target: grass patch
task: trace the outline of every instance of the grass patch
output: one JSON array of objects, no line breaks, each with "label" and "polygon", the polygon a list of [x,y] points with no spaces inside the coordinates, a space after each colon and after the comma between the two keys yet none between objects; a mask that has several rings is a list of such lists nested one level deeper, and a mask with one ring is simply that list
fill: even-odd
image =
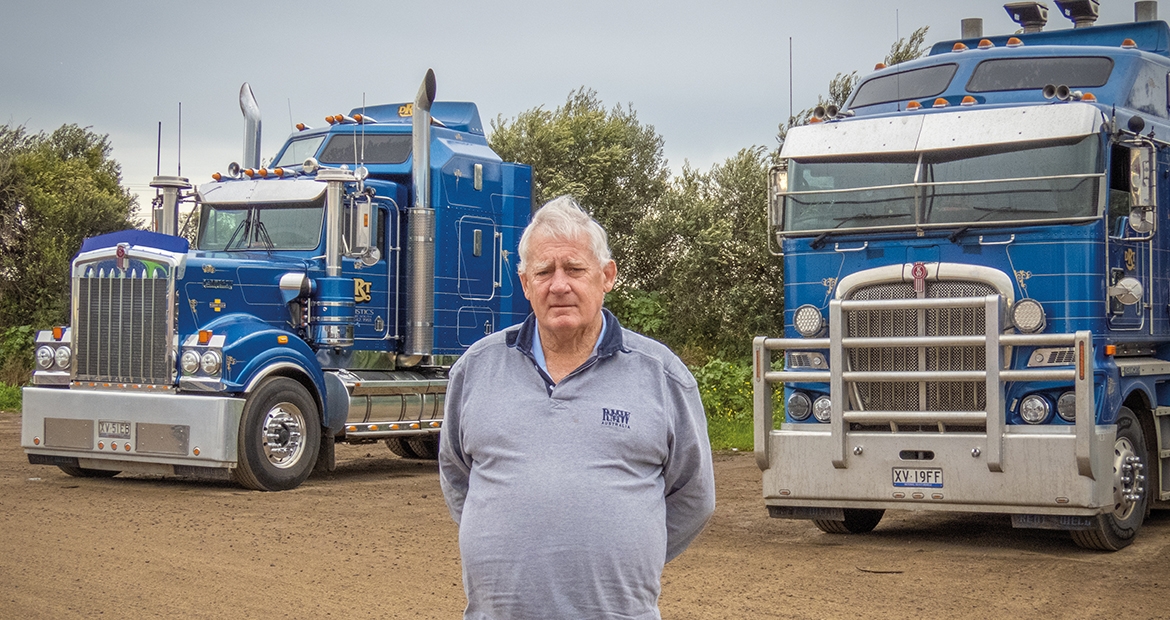
[{"label": "grass patch", "polygon": [[751,419],[738,419],[719,416],[708,417],[708,436],[713,450],[724,450],[737,449],[741,451],[752,451],[754,446],[754,436],[753,423]]},{"label": "grass patch", "polygon": [[22,407],[21,390],[21,386],[0,383],[0,411],[15,412],[20,412]]}]

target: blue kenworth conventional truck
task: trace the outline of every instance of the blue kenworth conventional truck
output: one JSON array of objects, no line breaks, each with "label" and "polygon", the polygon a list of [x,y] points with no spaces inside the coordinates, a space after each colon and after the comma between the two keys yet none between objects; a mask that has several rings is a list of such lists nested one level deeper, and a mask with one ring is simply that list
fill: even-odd
[{"label": "blue kenworth conventional truck", "polygon": [[[156,177],[152,184],[162,190],[154,212],[155,231],[128,230],[87,239],[72,264],[71,324],[37,334],[32,386],[24,389],[22,443],[31,463],[53,465],[76,477],[112,476],[124,472],[233,479],[252,490],[286,490],[300,485],[315,468],[333,469],[335,442],[362,443],[382,440],[401,457],[436,458],[448,367],[472,342],[521,320],[530,312],[515,274],[517,240],[531,213],[531,168],[503,161],[488,146],[475,104],[435,101],[435,77],[429,70],[414,102],[360,108],[328,118],[326,127],[298,127],[267,167],[260,166],[260,111],[247,83],[239,98],[246,120],[244,160],[195,190],[181,177]],[[199,207],[194,245],[177,235],[178,205],[190,200]]]},{"label": "blue kenworth conventional truck", "polygon": [[1076,27],[1044,32],[1048,7],[1033,1],[1006,5],[1022,33],[983,37],[981,20],[964,20],[963,39],[935,44],[927,56],[864,76],[843,109],[818,109],[811,124],[790,130],[770,179],[769,242],[784,258],[785,337],[754,339],[755,455],[763,474],[764,501],[772,517],[809,519],[827,533],[870,532],[888,509],[1009,514],[1014,527],[1068,530],[1080,546],[1113,551],[1130,544],[1152,507],[1166,507],[1170,494],[1170,30],[1151,2],[1137,2],[1134,23],[1096,25],[1096,0],[1056,0],[1057,9]]}]

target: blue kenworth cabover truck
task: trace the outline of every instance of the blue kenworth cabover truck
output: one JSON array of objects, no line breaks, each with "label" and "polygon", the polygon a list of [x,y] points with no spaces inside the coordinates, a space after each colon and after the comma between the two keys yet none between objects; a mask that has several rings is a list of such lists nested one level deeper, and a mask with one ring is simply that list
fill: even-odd
[{"label": "blue kenworth cabover truck", "polygon": [[[245,162],[192,191],[185,178],[155,177],[163,196],[155,211],[155,232],[130,230],[87,239],[72,264],[72,324],[37,334],[33,386],[24,389],[22,443],[31,463],[55,465],[73,476],[108,476],[126,472],[234,479],[250,489],[281,490],[298,487],[315,467],[333,469],[335,442],[364,443],[382,440],[401,457],[436,458],[448,366],[474,341],[521,320],[530,312],[515,272],[517,240],[531,213],[531,168],[505,162],[489,148],[475,104],[435,101],[435,76],[429,71],[414,102],[366,107],[330,117],[323,128],[298,127],[267,168],[259,165],[260,115],[247,83],[239,96],[246,120]],[[193,245],[176,233],[177,205],[189,199],[198,205],[198,228]]]},{"label": "blue kenworth cabover truck", "polygon": [[1131,543],[1151,507],[1165,507],[1170,497],[1170,30],[1149,2],[1137,3],[1135,23],[1095,26],[1096,0],[1055,1],[1076,28],[1044,32],[1047,6],[1032,1],[1005,6],[1024,31],[1010,36],[982,36],[982,20],[965,20],[963,39],[935,44],[926,57],[879,70],[861,80],[843,109],[819,109],[810,125],[791,129],[770,180],[770,244],[784,257],[785,337],[754,340],[755,456],[763,474],[764,501],[772,517],[809,519],[828,533],[870,532],[888,509],[1010,514],[1014,527],[1068,530],[1080,546],[1114,551]]}]

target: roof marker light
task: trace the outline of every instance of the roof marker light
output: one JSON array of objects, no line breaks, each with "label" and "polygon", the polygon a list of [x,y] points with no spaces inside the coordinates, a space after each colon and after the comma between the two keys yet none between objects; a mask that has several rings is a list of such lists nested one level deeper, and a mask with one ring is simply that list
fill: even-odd
[{"label": "roof marker light", "polygon": [[264,168],[260,168],[258,172],[258,175],[263,178],[267,177],[268,175],[268,170]]},{"label": "roof marker light", "polygon": [[940,98],[935,99],[932,107],[937,108],[944,108],[948,106],[948,101],[944,98]]},{"label": "roof marker light", "polygon": [[286,171],[282,168],[277,167],[279,168],[276,168],[272,171],[275,177],[283,177],[285,172]]},{"label": "roof marker light", "polygon": [[814,116],[814,117],[810,118],[809,121],[810,124],[819,123],[823,122],[823,119]]},{"label": "roof marker light", "polygon": [[212,178],[216,181],[221,181],[222,179],[222,175],[218,172],[212,174]]},{"label": "roof marker light", "polygon": [[963,97],[961,101],[961,106],[972,106],[976,104],[977,100],[972,96],[968,95]]},{"label": "roof marker light", "polygon": [[906,107],[907,111],[912,111],[917,110],[921,108],[921,104],[917,101],[910,101]]},{"label": "roof marker light", "polygon": [[363,115],[359,113],[360,114],[354,114],[353,119],[359,123],[363,123],[364,119]]},{"label": "roof marker light", "polygon": [[956,42],[952,48],[952,52],[960,52],[965,51],[969,49],[964,43],[960,42]]},{"label": "roof marker light", "polygon": [[978,49],[990,49],[995,47],[992,41],[988,39],[981,39],[978,44]]},{"label": "roof marker light", "polygon": [[1127,38],[1122,41],[1121,47],[1124,49],[1134,49],[1137,47],[1136,43],[1133,39]]},{"label": "roof marker light", "polygon": [[331,115],[325,117],[326,122],[328,122],[332,126],[335,122],[334,117]]},{"label": "roof marker light", "polygon": [[879,62],[875,64],[874,71],[879,70],[887,68],[886,64],[882,62]]},{"label": "roof marker light", "polygon": [[201,345],[207,345],[210,341],[213,334],[212,330],[199,330],[198,335],[198,343]]},{"label": "roof marker light", "polygon": [[1095,101],[1098,99],[1091,93],[1084,93],[1082,97],[1082,101]]},{"label": "roof marker light", "polygon": [[297,122],[296,127],[299,131],[304,131],[312,128],[302,123],[298,123]]},{"label": "roof marker light", "polygon": [[243,171],[245,175],[251,178],[256,174],[254,170],[250,168],[248,168]]},{"label": "roof marker light", "polygon": [[1022,47],[1025,44],[1019,38],[1015,37],[1011,37],[1006,41],[1006,46],[1010,48]]}]

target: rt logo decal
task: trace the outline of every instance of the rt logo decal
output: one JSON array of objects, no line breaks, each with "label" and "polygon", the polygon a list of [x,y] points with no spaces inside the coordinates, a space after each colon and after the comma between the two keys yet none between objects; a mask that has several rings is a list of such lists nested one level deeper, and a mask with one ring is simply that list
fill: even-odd
[{"label": "rt logo decal", "polygon": [[354,278],[354,297],[355,303],[366,303],[371,301],[371,292],[372,282],[365,281],[359,278]]}]

